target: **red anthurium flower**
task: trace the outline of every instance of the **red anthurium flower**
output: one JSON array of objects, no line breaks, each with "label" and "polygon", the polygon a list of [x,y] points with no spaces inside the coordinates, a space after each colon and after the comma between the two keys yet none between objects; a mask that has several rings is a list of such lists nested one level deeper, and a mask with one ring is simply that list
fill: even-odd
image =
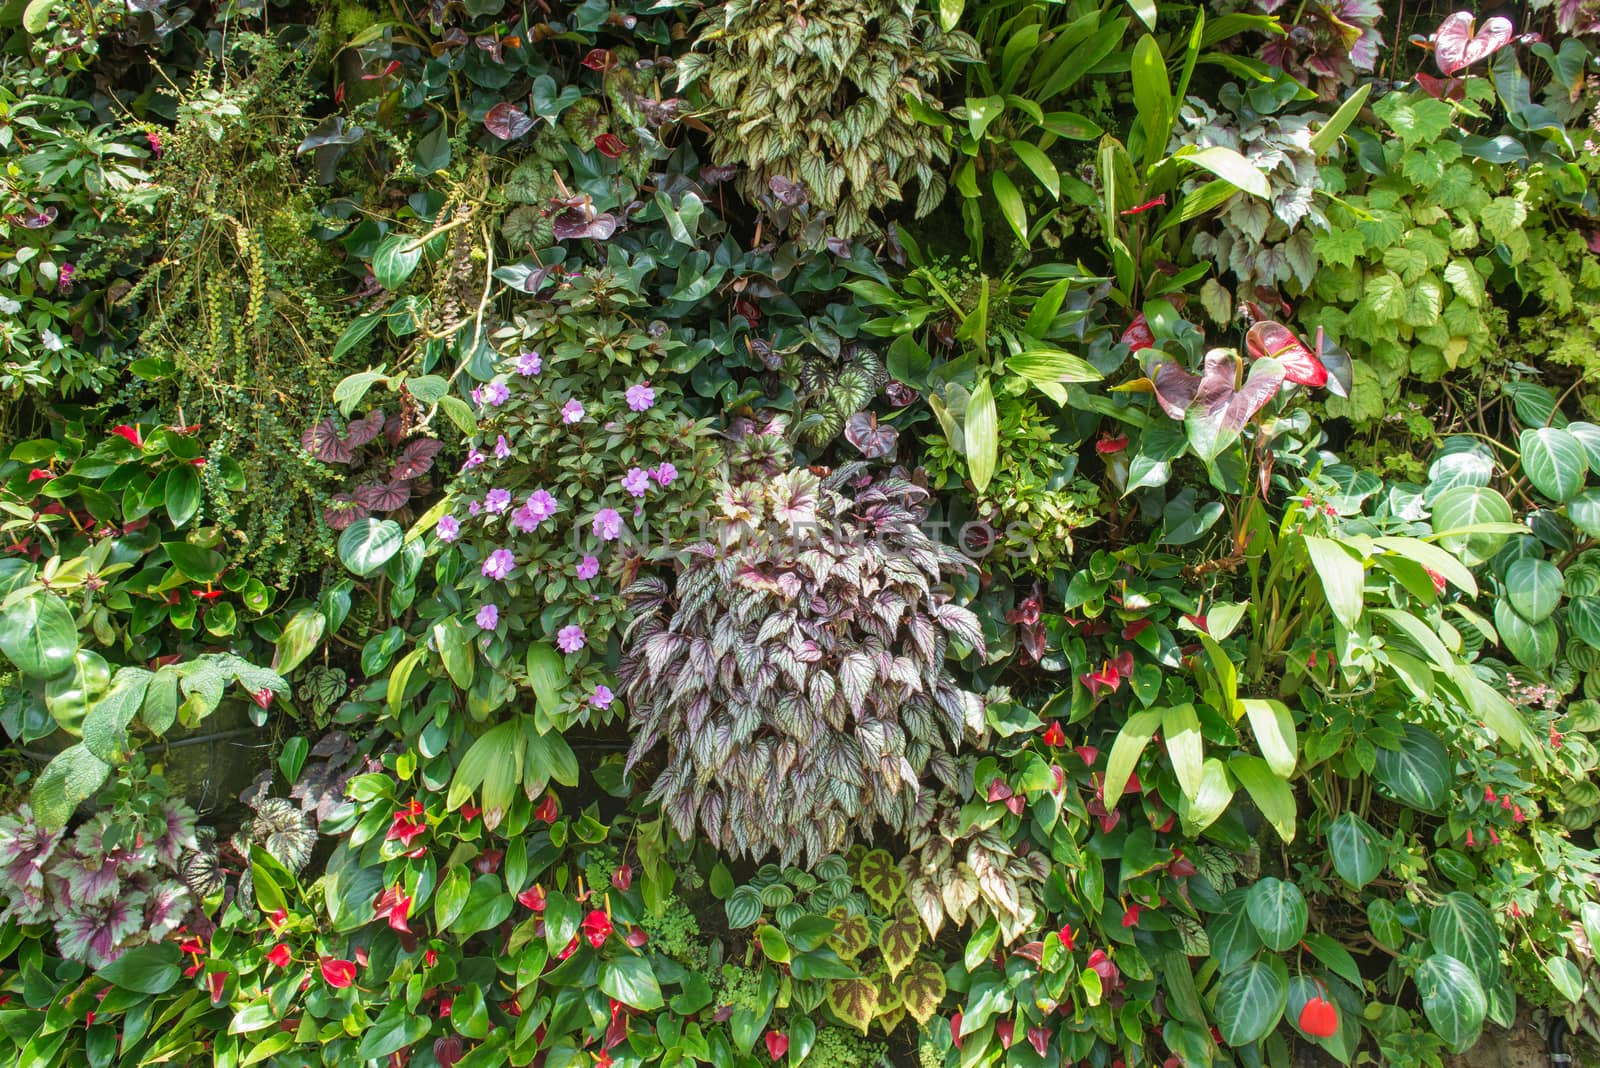
[{"label": "red anthurium flower", "polygon": [[1116,965],[1103,950],[1097,950],[1092,951],[1087,961],[1087,967],[1099,976],[1105,989],[1113,988],[1120,983],[1120,971]]},{"label": "red anthurium flower", "polygon": [[142,435],[138,427],[129,425],[120,425],[112,428],[111,433],[124,439],[136,448],[142,447],[143,443]]},{"label": "red anthurium flower", "polygon": [[581,928],[585,937],[592,947],[600,948],[614,931],[614,927],[605,912],[597,909],[589,912],[581,924]]},{"label": "red anthurium flower", "polygon": [[630,927],[624,940],[633,948],[641,948],[648,943],[648,933],[641,928],[634,927]]},{"label": "red anthurium flower", "polygon": [[1092,767],[1098,759],[1098,748],[1088,745],[1075,747],[1075,751],[1087,766]]},{"label": "red anthurium flower", "polygon": [[1254,324],[1247,333],[1246,347],[1251,359],[1273,357],[1282,365],[1286,379],[1291,382],[1310,387],[1325,387],[1329,377],[1327,368],[1318,357],[1283,324],[1271,321],[1265,321]]},{"label": "red anthurium flower", "polygon": [[1119,686],[1123,676],[1112,663],[1108,661],[1103,663],[1100,669],[1086,673],[1080,676],[1080,680],[1089,690],[1092,697],[1098,697],[1101,692],[1115,692]]},{"label": "red anthurium flower", "polygon": [[1047,746],[1060,747],[1065,745],[1067,741],[1064,731],[1058,721],[1052,721],[1043,736],[1043,741]]},{"label": "red anthurium flower", "polygon": [[633,871],[630,864],[623,864],[611,876],[611,883],[618,891],[626,891],[632,885]]},{"label": "red anthurium flower", "polygon": [[1321,996],[1314,996],[1306,1002],[1299,1015],[1298,1022],[1300,1029],[1309,1035],[1319,1038],[1326,1038],[1335,1034],[1338,1028],[1338,1016],[1335,1007]]},{"label": "red anthurium flower", "polygon": [[469,804],[464,804],[460,810],[461,815],[464,819],[469,820],[475,819],[481,814],[482,809],[476,806]]},{"label": "red anthurium flower", "polygon": [[537,884],[523,891],[517,895],[517,901],[524,906],[535,912],[544,912],[547,901],[547,896],[541,885]]},{"label": "red anthurium flower", "polygon": [[559,816],[559,807],[554,793],[547,793],[546,797],[534,812],[534,818],[551,825]]},{"label": "red anthurium flower", "polygon": [[56,476],[49,470],[39,468],[35,468],[30,471],[28,478],[28,482],[33,482],[52,479]]},{"label": "red anthurium flower", "polygon": [[565,961],[577,950],[579,943],[579,937],[575,934],[566,947],[563,948],[557,955],[557,959],[561,961]]},{"label": "red anthurium flower", "polygon": [[764,1041],[771,1061],[777,1061],[785,1055],[789,1047],[789,1039],[784,1033],[776,1031],[767,1031]]},{"label": "red anthurium flower", "polygon": [[496,849],[484,849],[474,861],[474,869],[481,874],[489,874],[497,871],[504,857],[504,851]]},{"label": "red anthurium flower", "polygon": [[438,959],[438,955],[436,951],[431,948],[425,951],[424,956],[425,965],[429,967],[436,966]]},{"label": "red anthurium flower", "polygon": [[206,951],[204,943],[200,938],[192,937],[184,940],[180,944],[180,951],[185,954],[204,954]]},{"label": "red anthurium flower", "polygon": [[1209,634],[1207,618],[1204,614],[1184,614],[1183,618],[1188,621],[1200,631],[1203,633]]},{"label": "red anthurium flower", "polygon": [[1125,640],[1131,641],[1136,639],[1142,632],[1152,625],[1152,621],[1147,618],[1139,618],[1128,623],[1121,632],[1121,637]]},{"label": "red anthurium flower", "polygon": [[411,896],[404,893],[399,883],[384,890],[375,901],[374,906],[375,918],[385,918],[393,930],[410,933],[406,922],[412,902]]},{"label": "red anthurium flower", "polygon": [[1175,877],[1187,877],[1197,874],[1198,869],[1186,856],[1181,850],[1174,848],[1173,853],[1174,858],[1168,865],[1168,871]]},{"label": "red anthurium flower", "polygon": [[460,1061],[464,1054],[464,1044],[459,1037],[452,1035],[436,1039],[433,1046],[434,1056],[441,1068],[454,1068],[455,1064]]},{"label": "red anthurium flower", "polygon": [[419,800],[413,799],[406,807],[393,814],[391,827],[386,837],[387,841],[400,840],[408,849],[415,838],[426,832],[427,828],[426,820],[423,814],[423,806]]},{"label": "red anthurium flower", "polygon": [[1143,313],[1137,313],[1119,339],[1130,346],[1130,354],[1154,347],[1154,339],[1153,334]]},{"label": "red anthurium flower", "polygon": [[953,1043],[957,1049],[961,1049],[961,1027],[963,1016],[962,1011],[958,1010],[952,1014],[950,1021],[950,1030]]},{"label": "red anthurium flower", "polygon": [[1043,1027],[1033,1026],[1027,1029],[1026,1036],[1029,1043],[1036,1051],[1040,1057],[1044,1057],[1048,1051],[1049,1033]]},{"label": "red anthurium flower", "polygon": [[595,1058],[595,1068],[611,1068],[614,1062],[613,1058],[605,1051],[603,1050],[594,1054]]},{"label": "red anthurium flower", "polygon": [[324,958],[321,962],[320,968],[322,976],[329,985],[337,989],[344,989],[350,987],[354,981],[356,973],[356,965],[348,960],[329,958]]},{"label": "red anthurium flower", "polygon": [[266,959],[276,967],[283,968],[291,962],[291,951],[285,943],[280,943],[266,954]]},{"label": "red anthurium flower", "polygon": [[1126,434],[1113,436],[1109,434],[1102,433],[1095,443],[1096,452],[1103,455],[1119,453],[1127,449],[1129,442]]},{"label": "red anthurium flower", "polygon": [[1118,215],[1125,216],[1135,216],[1149,211],[1157,207],[1165,206],[1167,202],[1166,195],[1161,195],[1153,199],[1131,208],[1121,210]]},{"label": "red anthurium flower", "polygon": [[1069,924],[1062,927],[1058,933],[1058,936],[1064,948],[1070,952],[1074,947],[1075,933],[1072,929]]},{"label": "red anthurium flower", "polygon": [[[226,591],[220,590],[190,590],[191,594],[198,599],[208,601],[213,601],[223,596]],[[270,705],[270,696],[267,701]],[[261,691],[269,693],[271,691]]]},{"label": "red anthurium flower", "polygon": [[991,803],[1003,801],[1013,796],[1013,791],[1001,778],[995,778],[987,785],[986,800]]},{"label": "red anthurium flower", "polygon": [[252,693],[251,695],[253,702],[263,709],[269,708],[272,703],[274,695],[273,691],[268,688],[262,688]]},{"label": "red anthurium flower", "polygon": [[1135,903],[1126,909],[1121,922],[1124,928],[1131,928],[1137,926],[1139,920],[1141,908],[1139,904]]},{"label": "red anthurium flower", "polygon": [[1030,626],[1039,622],[1042,606],[1039,596],[1034,595],[1024,599],[1016,610],[1007,610],[1005,617],[1008,624]]},{"label": "red anthurium flower", "polygon": [[1014,1040],[1014,1021],[1010,1019],[1004,1019],[996,1023],[995,1031],[1003,1049],[1009,1049]]},{"label": "red anthurium flower", "polygon": [[269,924],[275,932],[280,929],[287,923],[287,913],[285,909],[280,908],[272,912],[268,917]]},{"label": "red anthurium flower", "polygon": [[603,72],[616,66],[616,56],[608,49],[595,48],[588,52],[582,61],[582,65],[592,70]]},{"label": "red anthurium flower", "polygon": [[627,149],[626,143],[615,134],[607,132],[598,136],[595,141],[595,146],[600,153],[608,158],[615,159],[623,155]]},{"label": "red anthurium flower", "polygon": [[206,976],[206,983],[212,1002],[219,1002],[223,999],[224,987],[229,974],[226,970],[209,972]]}]

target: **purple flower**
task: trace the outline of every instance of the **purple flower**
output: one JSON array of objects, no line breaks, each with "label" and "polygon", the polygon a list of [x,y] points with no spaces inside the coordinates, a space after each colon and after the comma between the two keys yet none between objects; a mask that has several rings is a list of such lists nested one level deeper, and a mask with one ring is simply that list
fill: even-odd
[{"label": "purple flower", "polygon": [[483,398],[491,407],[498,407],[511,397],[509,388],[504,382],[494,381],[483,387]]},{"label": "purple flower", "polygon": [[625,393],[625,399],[631,411],[640,412],[650,409],[655,404],[655,391],[645,382],[628,387]]},{"label": "purple flower", "polygon": [[665,487],[671,484],[679,473],[672,463],[663,461],[651,471],[651,476],[660,486]]},{"label": "purple flower", "polygon": [[605,684],[598,684],[589,700],[590,705],[598,709],[607,709],[613,703],[615,695]]},{"label": "purple flower", "polygon": [[512,523],[521,533],[531,533],[537,529],[540,524],[554,515],[558,509],[558,505],[554,497],[542,488],[533,492],[512,517]]},{"label": "purple flower", "polygon": [[459,521],[452,515],[446,514],[439,519],[436,528],[439,539],[445,543],[453,542],[458,538],[460,531]]},{"label": "purple flower", "polygon": [[578,579],[586,581],[592,579],[599,573],[600,567],[597,557],[590,555],[585,555],[577,566],[576,573]]},{"label": "purple flower", "polygon": [[498,514],[504,512],[510,505],[512,498],[510,491],[500,488],[491,488],[485,497],[484,506],[490,514]]},{"label": "purple flower", "polygon": [[584,406],[575,398],[570,398],[563,406],[561,410],[563,422],[570,425],[580,421],[584,415]]},{"label": "purple flower", "polygon": [[542,370],[542,359],[539,353],[535,351],[527,351],[520,354],[515,364],[515,370],[520,374],[526,376],[538,375]]},{"label": "purple flower", "polygon": [[69,262],[60,265],[57,283],[59,291],[63,293],[69,292],[72,288],[75,271],[75,265]]},{"label": "purple flower", "polygon": [[491,553],[482,565],[482,575],[494,580],[503,580],[515,566],[515,560],[513,554],[507,549],[497,549]]},{"label": "purple flower", "polygon": [[468,512],[471,517],[476,517],[482,512],[482,505],[477,499],[468,500]]},{"label": "purple flower", "polygon": [[559,649],[565,653],[573,653],[582,649],[585,644],[585,636],[582,628],[574,623],[562,628],[558,632],[556,642]]},{"label": "purple flower", "polygon": [[611,508],[603,508],[595,516],[592,523],[593,534],[605,542],[617,539],[620,535],[622,527],[622,519],[618,512]]},{"label": "purple flower", "polygon": [[501,460],[505,459],[510,455],[511,451],[509,444],[504,434],[498,436],[494,449],[494,457]]},{"label": "purple flower", "polygon": [[621,485],[624,490],[634,497],[644,497],[647,491],[649,482],[648,472],[640,468],[632,467],[621,480]]},{"label": "purple flower", "polygon": [[474,406],[481,407],[483,398],[482,393],[482,388],[475,386],[468,392],[473,402]]},{"label": "purple flower", "polygon": [[479,628],[486,631],[492,631],[496,629],[499,621],[499,609],[494,603],[486,603],[481,606],[476,614],[475,621]]},{"label": "purple flower", "polygon": [[484,463],[486,459],[483,453],[476,448],[471,448],[469,454],[462,466],[461,471],[464,472],[472,469]]}]

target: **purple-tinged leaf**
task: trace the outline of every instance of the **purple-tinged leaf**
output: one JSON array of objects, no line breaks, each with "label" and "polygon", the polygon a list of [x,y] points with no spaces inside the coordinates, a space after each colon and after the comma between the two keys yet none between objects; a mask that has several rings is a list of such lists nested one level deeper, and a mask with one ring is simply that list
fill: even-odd
[{"label": "purple-tinged leaf", "polygon": [[516,140],[528,134],[534,128],[534,120],[515,106],[507,102],[501,102],[490,108],[483,120],[486,129],[497,138],[506,141]]},{"label": "purple-tinged leaf", "polygon": [[442,447],[442,442],[432,438],[418,438],[409,443],[398,457],[390,473],[391,479],[404,481],[415,479],[428,472],[433,466],[435,457]]},{"label": "purple-tinged leaf", "polygon": [[1200,385],[1200,378],[1174,362],[1163,362],[1154,370],[1152,385],[1157,401],[1168,415],[1175,420],[1182,420],[1186,411],[1195,398]]},{"label": "purple-tinged leaf", "polygon": [[354,496],[357,503],[369,510],[387,512],[402,507],[409,501],[411,493],[411,485],[409,481],[391,481],[386,483],[373,483],[360,486],[355,491]]},{"label": "purple-tinged leaf", "polygon": [[607,213],[600,213],[592,217],[580,207],[567,209],[553,219],[553,235],[558,240],[581,239],[608,240],[616,231],[618,223],[615,217]]},{"label": "purple-tinged leaf", "polygon": [[54,206],[47,206],[36,212],[24,214],[20,213],[7,216],[8,221],[27,229],[40,229],[48,226],[55,221],[58,215],[58,209]]},{"label": "purple-tinged leaf", "polygon": [[894,427],[886,425],[880,426],[874,412],[857,412],[847,420],[844,435],[867,459],[876,459],[893,455],[896,450],[898,433]]},{"label": "purple-tinged leaf", "polygon": [[328,416],[303,433],[302,444],[306,451],[318,460],[328,463],[348,464],[353,458],[355,453],[351,443],[342,436],[336,418]]},{"label": "purple-tinged leaf", "polygon": [[334,495],[331,504],[324,509],[324,519],[329,528],[336,531],[343,531],[356,521],[370,516],[370,511],[358,503],[352,495],[342,493]]},{"label": "purple-tinged leaf", "polygon": [[1246,347],[1252,361],[1271,356],[1283,365],[1286,378],[1291,382],[1310,387],[1322,387],[1328,382],[1328,370],[1294,333],[1281,323],[1263,320],[1253,325],[1247,333]]},{"label": "purple-tinged leaf", "polygon": [[387,416],[380,410],[374,409],[364,417],[350,423],[345,436],[348,443],[352,448],[359,448],[373,441],[383,429]]}]

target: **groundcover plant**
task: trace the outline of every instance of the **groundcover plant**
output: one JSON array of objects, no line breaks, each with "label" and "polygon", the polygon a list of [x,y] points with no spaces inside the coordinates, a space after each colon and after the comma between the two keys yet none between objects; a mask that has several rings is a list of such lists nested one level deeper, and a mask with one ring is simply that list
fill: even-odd
[{"label": "groundcover plant", "polygon": [[1507,1041],[1600,1059],[1600,318],[1600,21],[1591,2],[1484,8],[1343,2],[1092,0],[8,0],[0,18],[0,1062],[25,1067],[183,1065],[613,1068],[1018,1068],[1497,1064]]}]

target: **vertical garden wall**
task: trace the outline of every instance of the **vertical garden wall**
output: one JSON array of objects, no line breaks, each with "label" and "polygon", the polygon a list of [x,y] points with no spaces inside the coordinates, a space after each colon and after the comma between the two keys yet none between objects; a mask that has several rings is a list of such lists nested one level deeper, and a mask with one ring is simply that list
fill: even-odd
[{"label": "vertical garden wall", "polygon": [[1497,7],[1123,0],[728,0],[724,2],[8,0],[0,20],[0,1061],[25,1067],[138,1065],[938,1068],[1490,1063],[1510,1043],[1577,1047],[1600,1034],[1600,751],[1600,11],[1581,1]]}]

